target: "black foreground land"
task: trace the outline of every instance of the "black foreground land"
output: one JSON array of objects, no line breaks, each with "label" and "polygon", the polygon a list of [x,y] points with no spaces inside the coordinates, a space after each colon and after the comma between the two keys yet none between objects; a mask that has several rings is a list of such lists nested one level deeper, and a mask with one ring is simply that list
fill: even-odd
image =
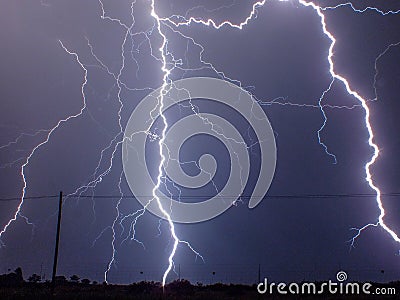
[{"label": "black foreground land", "polygon": [[[0,299],[61,299],[65,300],[84,299],[141,299],[145,300],[150,299],[216,299],[220,300],[231,299],[400,299],[400,281],[383,284],[373,283],[370,291],[374,291],[378,288],[382,288],[386,291],[386,295],[350,295],[352,294],[344,295],[326,293],[315,295],[279,295],[275,288],[272,294],[267,293],[262,295],[257,292],[257,285],[226,284],[218,283],[208,285],[202,285],[201,283],[193,284],[186,280],[177,280],[168,284],[163,288],[159,282],[151,282],[145,281],[134,283],[127,285],[117,285],[93,282],[87,279],[81,279],[76,275],[71,276],[69,280],[62,276],[57,276],[56,284],[54,285],[50,282],[41,282],[40,276],[36,274],[31,275],[26,282],[22,276],[22,272],[19,267],[13,272],[8,274],[0,275]],[[322,283],[315,283],[318,288]]]}]

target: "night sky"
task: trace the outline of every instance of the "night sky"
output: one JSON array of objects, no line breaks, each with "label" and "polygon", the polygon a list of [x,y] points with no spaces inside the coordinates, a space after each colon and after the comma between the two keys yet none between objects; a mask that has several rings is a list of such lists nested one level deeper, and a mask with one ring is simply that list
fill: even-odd
[{"label": "night sky", "polygon": [[[23,184],[21,168],[34,148],[46,140],[50,131],[59,121],[78,114],[84,106],[82,114],[61,124],[51,134],[48,142],[35,150],[24,170],[27,187],[21,213],[32,225],[19,216],[1,237],[0,273],[21,266],[26,277],[33,273],[51,276],[58,203],[57,195],[61,189],[66,197],[63,210],[58,273],[68,276],[74,274],[102,282],[112,255],[112,224],[117,215],[116,207],[119,200],[120,217],[115,226],[115,262],[110,268],[108,282],[127,283],[140,280],[161,280],[173,242],[167,224],[147,211],[136,223],[134,240],[131,214],[142,207],[132,194],[123,173],[121,143],[122,133],[133,110],[144,97],[162,85],[160,53],[161,37],[150,14],[150,0],[103,1],[105,16],[99,1],[68,1],[52,0],[20,1],[0,0],[0,131],[0,223],[2,228],[13,216],[21,199]],[[203,256],[204,262],[182,243],[178,248],[174,265],[180,265],[181,276],[193,282],[256,282],[259,263],[263,276],[273,281],[322,280],[334,279],[338,271],[345,270],[351,280],[388,281],[400,278],[400,247],[382,227],[370,227],[357,238],[352,249],[351,241],[357,231],[351,229],[378,222],[379,211],[373,192],[366,183],[364,166],[374,153],[369,146],[364,111],[357,99],[347,94],[343,84],[336,80],[322,101],[327,120],[320,136],[337,161],[319,144],[317,133],[325,121],[317,102],[331,82],[327,57],[330,41],[322,31],[320,18],[313,9],[292,1],[271,1],[257,9],[257,15],[241,30],[227,26],[217,29],[198,24],[178,28],[164,22],[161,27],[168,40],[167,67],[175,65],[170,80],[202,76],[226,79],[245,88],[259,101],[274,130],[277,150],[277,164],[274,178],[265,198],[255,209],[249,209],[246,197],[216,218],[200,223],[175,225],[177,234]],[[398,180],[400,175],[399,95],[400,91],[400,45],[387,46],[400,42],[400,16],[369,10],[359,14],[348,5],[324,11],[328,30],[337,38],[333,57],[336,72],[346,78],[352,88],[368,101],[375,140],[380,149],[380,157],[371,169],[376,185],[381,189],[386,212],[385,223],[400,235],[400,209]],[[240,23],[251,12],[253,1],[155,0],[157,15],[164,17],[175,15]],[[229,178],[230,160],[226,147],[217,139],[203,134],[189,138],[180,151],[181,161],[197,161],[205,152],[213,155],[219,164],[213,181],[220,190]],[[204,99],[194,99],[199,111],[218,114],[232,123],[249,144],[256,136],[242,116],[220,105],[215,105]],[[259,171],[260,149],[256,146],[249,149],[252,164],[244,195],[251,195]],[[181,202],[202,201],[217,193],[209,184],[193,191],[183,189]],[[153,180],[157,177],[158,143],[148,138],[146,144],[146,157]],[[384,12],[400,10],[399,1],[356,1],[354,7],[361,10],[372,4]],[[171,124],[192,112],[185,103],[167,110],[166,117]],[[193,163],[182,168],[191,177],[200,172]],[[322,7],[334,6],[345,1],[318,1]],[[164,189],[170,189],[175,200],[179,191],[170,182]],[[156,120],[153,131],[160,134],[160,120]],[[132,26],[132,17],[135,21],[128,35],[124,26]],[[171,272],[167,280],[177,279],[177,275]],[[67,53],[62,45],[80,58]]]}]

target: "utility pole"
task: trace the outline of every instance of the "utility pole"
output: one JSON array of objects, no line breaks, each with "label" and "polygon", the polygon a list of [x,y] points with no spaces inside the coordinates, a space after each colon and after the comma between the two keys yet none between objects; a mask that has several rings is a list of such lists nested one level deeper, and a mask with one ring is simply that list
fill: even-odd
[{"label": "utility pole", "polygon": [[57,225],[56,237],[56,241],[54,255],[53,267],[52,278],[52,289],[54,293],[56,274],[57,270],[58,252],[59,248],[60,230],[61,223],[62,209],[62,203],[63,195],[62,191],[60,191],[59,198],[58,218]]}]

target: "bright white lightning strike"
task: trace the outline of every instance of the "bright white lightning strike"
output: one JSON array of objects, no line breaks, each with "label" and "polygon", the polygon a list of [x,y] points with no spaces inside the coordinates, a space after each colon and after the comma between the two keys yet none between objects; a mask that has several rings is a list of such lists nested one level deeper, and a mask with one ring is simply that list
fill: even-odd
[{"label": "bright white lightning strike", "polygon": [[165,46],[167,42],[167,38],[161,29],[161,21],[159,17],[155,11],[155,0],[152,0],[151,5],[151,15],[156,21],[158,31],[162,38],[162,44],[159,49],[162,59],[162,71],[164,74],[162,87],[160,91],[159,100],[159,112],[163,122],[163,127],[160,140],[159,138],[159,154],[161,158],[159,165],[158,170],[157,182],[153,189],[153,198],[156,199],[159,208],[162,212],[166,218],[170,227],[171,234],[174,240],[173,247],[168,259],[169,264],[163,276],[162,281],[162,286],[165,286],[166,279],[169,273],[173,266],[173,258],[176,252],[179,240],[175,232],[175,227],[169,214],[163,207],[157,194],[158,189],[160,188],[161,182],[164,163],[166,159],[163,152],[163,146],[165,139],[165,135],[168,125],[166,118],[163,113],[164,101],[163,102],[164,96],[167,92],[168,82],[168,76],[170,75],[170,71],[167,67],[167,59],[165,55]]},{"label": "bright white lightning strike", "polygon": [[[387,225],[384,221],[385,211],[381,197],[381,191],[375,184],[370,170],[371,166],[375,163],[379,155],[379,149],[374,140],[374,133],[370,121],[370,113],[367,101],[358,93],[351,88],[347,79],[335,72],[333,57],[333,51],[336,41],[335,37],[327,28],[325,20],[324,10],[335,9],[345,6],[350,6],[356,13],[362,13],[371,10],[380,13],[381,15],[396,14],[400,11],[391,11],[385,12],[373,7],[368,7],[362,10],[356,9],[351,2],[332,7],[321,7],[314,3],[301,0],[297,1],[305,7],[311,7],[318,15],[321,21],[321,27],[324,34],[328,37],[331,42],[329,47],[327,59],[329,63],[329,71],[332,77],[332,80],[327,90],[324,91],[320,98],[319,105],[324,117],[324,124],[318,131],[318,139],[320,143],[324,148],[326,153],[334,158],[336,163],[336,157],[328,151],[327,146],[320,140],[320,133],[327,121],[321,102],[324,96],[330,89],[334,80],[340,81],[344,86],[348,94],[356,98],[360,103],[365,112],[365,125],[369,135],[368,142],[369,146],[373,149],[373,154],[371,158],[365,165],[366,180],[371,188],[376,192],[376,200],[380,213],[377,222],[368,224],[359,229],[357,235],[353,237],[352,246],[355,240],[363,230],[371,226],[381,226],[395,241],[400,243],[400,237],[391,229]],[[257,15],[256,10],[265,4],[266,0],[260,1],[253,3],[252,10],[246,19],[239,24],[234,24],[229,21],[224,21],[218,24],[214,20],[210,19],[206,21],[198,18],[192,17],[188,19],[182,16],[174,15],[170,17],[160,19],[163,21],[168,22],[174,26],[187,26],[193,23],[202,24],[206,26],[211,26],[216,29],[219,29],[225,25],[241,30],[251,19]]]},{"label": "bright white lightning strike", "polygon": [[371,166],[375,163],[379,155],[379,149],[374,140],[374,133],[370,121],[370,111],[366,99],[365,99],[350,87],[348,80],[335,72],[333,57],[333,49],[337,39],[328,31],[325,20],[325,16],[322,12],[321,8],[312,2],[308,2],[301,0],[299,0],[299,3],[307,7],[312,7],[320,17],[322,29],[324,33],[331,41],[328,53],[329,70],[332,77],[342,82],[346,89],[347,93],[356,98],[361,104],[365,112],[365,125],[369,134],[368,143],[373,150],[373,154],[370,160],[365,165],[366,179],[371,189],[373,189],[376,193],[376,201],[378,205],[380,213],[377,223],[368,224],[361,228],[358,233],[353,239],[353,240],[358,237],[361,231],[371,226],[376,226],[380,225],[396,242],[400,243],[400,239],[398,235],[384,223],[385,210],[381,198],[381,191],[375,184],[370,170]]},{"label": "bright white lightning strike", "polygon": [[[162,44],[159,49],[162,59],[162,67],[161,69],[164,74],[163,79],[163,83],[160,91],[159,100],[159,112],[162,119],[164,127],[163,126],[161,137],[159,140],[159,153],[161,158],[158,169],[159,172],[157,178],[157,182],[153,190],[153,198],[156,199],[159,208],[169,223],[171,234],[174,240],[173,248],[168,258],[169,264],[162,278],[162,285],[165,286],[166,279],[173,266],[173,259],[178,245],[180,241],[175,232],[175,228],[171,218],[167,211],[163,208],[157,193],[161,183],[163,168],[166,158],[163,152],[163,146],[165,139],[165,135],[168,125],[166,118],[163,113],[164,104],[163,99],[167,92],[168,82],[168,78],[171,71],[167,67],[167,59],[165,55],[165,47],[167,43],[167,36],[162,32],[161,25],[161,21],[168,21],[172,23],[176,26],[181,25],[190,25],[191,22],[200,23],[208,26],[211,25],[217,29],[221,28],[222,26],[227,25],[241,30],[256,14],[257,7],[264,5],[267,0],[260,1],[253,4],[251,12],[247,18],[244,21],[237,25],[230,22],[226,21],[218,25],[211,19],[209,19],[205,22],[197,19],[191,18],[183,23],[176,23],[171,20],[171,18],[163,18],[159,17],[155,10],[155,0],[152,0],[151,5],[151,15],[156,21],[158,32],[162,38]],[[193,250],[189,243],[182,241],[186,244]]]}]

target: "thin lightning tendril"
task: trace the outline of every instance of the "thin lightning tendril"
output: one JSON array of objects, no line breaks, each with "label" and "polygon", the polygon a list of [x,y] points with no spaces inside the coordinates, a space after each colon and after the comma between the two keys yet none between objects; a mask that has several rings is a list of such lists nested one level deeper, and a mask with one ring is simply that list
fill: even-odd
[{"label": "thin lightning tendril", "polygon": [[21,167],[21,171],[20,174],[23,181],[22,195],[18,206],[14,215],[7,223],[0,232],[0,240],[11,224],[17,220],[18,216],[22,217],[28,225],[33,225],[26,216],[23,215],[21,211],[26,193],[27,187],[27,180],[25,176],[25,169],[36,152],[44,145],[48,142],[53,132],[57,130],[62,124],[67,122],[72,119],[76,118],[82,115],[86,107],[86,96],[84,90],[87,83],[87,70],[80,60],[77,53],[69,51],[60,40],[59,42],[61,46],[68,54],[73,56],[84,72],[84,80],[81,87],[81,92],[83,101],[83,105],[78,113],[74,115],[71,115],[64,119],[59,120],[56,125],[49,131],[44,141],[43,141],[36,146],[32,150]]},{"label": "thin lightning tendril", "polygon": [[353,3],[349,2],[345,3],[339,4],[338,5],[330,7],[329,6],[325,7],[320,7],[321,10],[333,10],[339,8],[348,6],[349,7],[355,12],[360,13],[368,12],[369,11],[376,12],[384,16],[392,14],[396,14],[400,13],[400,10],[392,11],[393,10],[386,11],[386,12],[375,7],[367,7],[363,9],[358,9],[354,7]]}]

